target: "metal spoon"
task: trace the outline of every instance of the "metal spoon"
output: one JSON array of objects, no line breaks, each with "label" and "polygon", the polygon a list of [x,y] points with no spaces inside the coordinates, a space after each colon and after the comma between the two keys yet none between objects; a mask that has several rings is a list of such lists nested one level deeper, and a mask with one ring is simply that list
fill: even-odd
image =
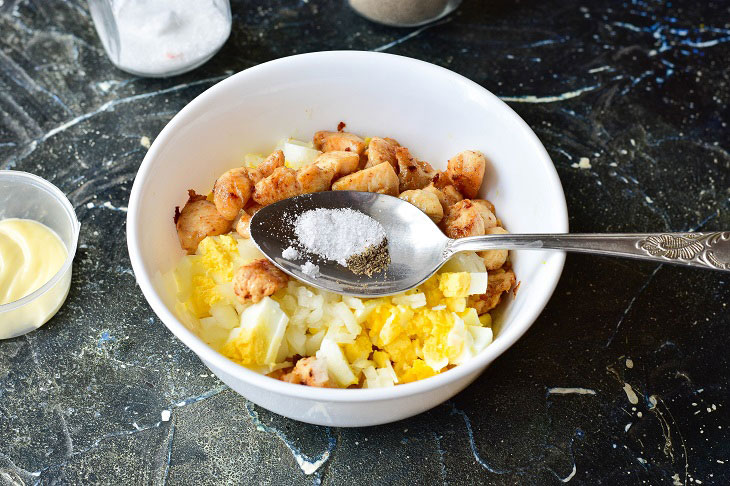
[{"label": "metal spoon", "polygon": [[[396,294],[415,287],[429,278],[455,253],[468,250],[477,251],[494,249],[555,250],[600,254],[719,270],[730,271],[730,232],[630,234],[517,234],[474,236],[455,240],[447,237],[431,220],[427,215],[411,204],[395,197],[373,193],[349,191],[334,191],[308,194],[286,199],[262,208],[253,217],[250,224],[251,237],[263,254],[283,271],[315,287],[343,294],[364,297],[376,297]],[[294,231],[294,220],[305,211],[318,208],[352,208],[370,216],[381,224],[386,232],[391,263],[385,271],[372,276],[356,275],[344,266],[309,255],[293,261],[282,257],[282,251],[298,242]],[[302,264],[308,260],[319,265],[319,275],[313,277],[302,272]]]}]

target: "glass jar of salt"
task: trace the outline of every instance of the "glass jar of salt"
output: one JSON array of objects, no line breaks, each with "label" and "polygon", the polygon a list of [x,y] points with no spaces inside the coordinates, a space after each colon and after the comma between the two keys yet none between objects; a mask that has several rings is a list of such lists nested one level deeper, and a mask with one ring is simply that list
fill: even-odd
[{"label": "glass jar of salt", "polygon": [[194,69],[209,60],[224,44],[231,32],[231,16],[229,0],[88,0],[93,21],[108,57],[118,68],[135,75],[151,77],[163,77],[176,75]]}]

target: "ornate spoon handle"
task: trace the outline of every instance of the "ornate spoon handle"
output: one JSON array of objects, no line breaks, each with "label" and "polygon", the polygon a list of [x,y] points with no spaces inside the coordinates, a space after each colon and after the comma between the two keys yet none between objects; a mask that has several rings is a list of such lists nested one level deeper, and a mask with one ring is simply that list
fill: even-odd
[{"label": "ornate spoon handle", "polygon": [[494,249],[548,249],[575,252],[590,253],[693,266],[708,269],[730,271],[730,231],[724,232],[682,233],[610,234],[515,234],[478,236],[451,240],[447,248],[447,254],[468,250],[476,251]]}]

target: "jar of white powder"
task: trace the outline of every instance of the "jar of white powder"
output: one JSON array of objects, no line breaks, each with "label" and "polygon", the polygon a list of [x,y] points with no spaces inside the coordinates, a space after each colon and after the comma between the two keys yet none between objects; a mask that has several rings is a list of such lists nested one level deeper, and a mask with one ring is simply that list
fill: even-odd
[{"label": "jar of white powder", "polygon": [[390,26],[403,27],[416,27],[434,21],[449,14],[461,4],[462,0],[348,0],[351,7],[357,12],[370,20]]},{"label": "jar of white powder", "polygon": [[105,50],[111,61],[119,68],[135,75],[153,77],[173,76],[193,69],[208,61],[224,44],[231,32],[231,16],[229,0],[88,0],[92,18]]}]

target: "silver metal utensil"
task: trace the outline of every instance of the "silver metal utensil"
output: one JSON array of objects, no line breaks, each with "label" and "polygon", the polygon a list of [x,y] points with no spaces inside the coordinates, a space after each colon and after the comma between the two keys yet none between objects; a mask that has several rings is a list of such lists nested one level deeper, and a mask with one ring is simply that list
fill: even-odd
[{"label": "silver metal utensil", "polygon": [[[376,297],[396,294],[414,287],[428,279],[454,254],[461,251],[478,251],[494,249],[527,250],[554,250],[597,254],[684,265],[708,269],[730,271],[730,231],[701,233],[593,234],[514,234],[475,236],[455,240],[447,237],[431,220],[427,215],[406,201],[387,195],[350,191],[333,191],[303,195],[277,202],[261,209],[253,216],[250,226],[251,236],[256,245],[274,264],[285,272],[315,287],[343,294],[361,297]],[[294,222],[300,213],[317,208],[335,209],[351,208],[370,216],[382,225],[387,236],[391,262],[386,271],[371,276],[357,275],[338,263],[324,260],[305,254],[299,260],[288,260],[282,257],[283,250],[297,242],[294,232]],[[302,264],[309,259],[319,266],[319,275],[313,277],[302,272]]]}]

